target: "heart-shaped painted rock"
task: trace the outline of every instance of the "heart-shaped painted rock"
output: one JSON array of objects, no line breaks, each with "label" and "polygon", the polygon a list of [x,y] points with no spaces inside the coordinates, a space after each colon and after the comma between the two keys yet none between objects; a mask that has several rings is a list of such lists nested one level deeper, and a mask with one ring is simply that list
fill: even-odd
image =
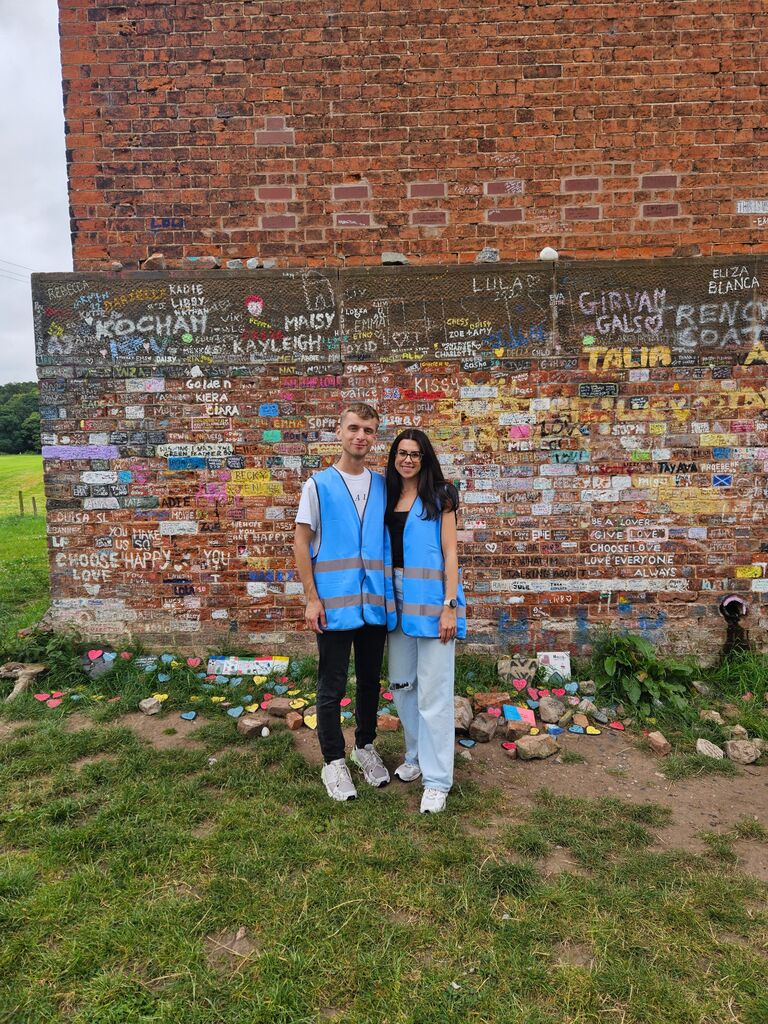
[{"label": "heart-shaped painted rock", "polygon": [[51,698],[51,693],[37,693],[33,695],[37,701],[44,702]]},{"label": "heart-shaped painted rock", "polygon": [[253,675],[253,682],[259,685],[263,684],[266,681],[267,677],[262,675]]},{"label": "heart-shaped painted rock", "polygon": [[204,671],[196,673],[196,678],[202,679],[206,679],[207,678],[206,673]]},{"label": "heart-shaped painted rock", "polygon": [[190,657],[186,659],[187,665],[192,668],[197,668],[201,663],[201,657]]},{"label": "heart-shaped painted rock", "polygon": [[174,656],[171,654],[165,653],[161,655],[160,660],[165,664],[170,664],[174,660]]},{"label": "heart-shaped painted rock", "polygon": [[53,698],[63,697],[64,695],[63,691],[52,691],[50,695]]},{"label": "heart-shaped painted rock", "polygon": [[539,689],[539,698],[550,696],[550,690],[548,689]]},{"label": "heart-shaped painted rock", "polygon": [[104,661],[108,663],[114,662],[117,656],[117,652],[107,652],[105,651],[102,656]]},{"label": "heart-shaped painted rock", "polygon": [[53,698],[46,701],[46,706],[50,708],[54,708],[59,706],[62,702],[61,698]]},{"label": "heart-shaped painted rock", "polygon": [[245,710],[250,713],[257,712],[260,708],[260,704],[257,702],[246,706]]},{"label": "heart-shaped painted rock", "polygon": [[304,716],[304,725],[310,729],[315,731],[317,724],[317,715],[313,714]]},{"label": "heart-shaped painted rock", "polygon": [[299,710],[307,705],[307,701],[301,698],[296,698],[290,702],[290,707],[295,710]]},{"label": "heart-shaped painted rock", "polygon": [[593,726],[589,725],[586,729],[586,734],[592,736],[601,735],[602,730],[599,729]]},{"label": "heart-shaped painted rock", "polygon": [[158,673],[157,678],[158,682],[164,683],[170,680],[170,675],[163,673]]},{"label": "heart-shaped painted rock", "polygon": [[244,704],[248,704],[252,702],[253,700],[253,695],[251,694],[247,694],[242,697],[242,700]]},{"label": "heart-shaped painted rock", "polygon": [[119,657],[123,660],[129,660],[133,657],[132,653],[127,651],[122,651],[124,652],[120,652]]},{"label": "heart-shaped painted rock", "polygon": [[563,728],[555,724],[547,724],[546,729],[547,733],[554,736],[562,734]]},{"label": "heart-shaped painted rock", "polygon": [[539,707],[539,701],[530,699],[526,701],[528,707],[534,710]]},{"label": "heart-shaped painted rock", "polygon": [[274,699],[274,694],[270,692],[265,692],[263,695],[263,701],[267,702],[267,703],[273,699]]},{"label": "heart-shaped painted rock", "polygon": [[227,715],[234,718],[239,718],[243,713],[245,709],[241,704],[237,706],[228,708],[227,711]]},{"label": "heart-shaped painted rock", "polygon": [[99,649],[92,649],[87,652],[87,656],[90,661],[94,661],[99,659],[104,654],[103,650]]},{"label": "heart-shaped painted rock", "polygon": [[527,681],[522,678],[517,678],[512,680],[512,684],[516,691],[520,692],[528,686]]},{"label": "heart-shaped painted rock", "polygon": [[625,725],[619,721],[609,722],[609,728],[619,731],[625,731]]},{"label": "heart-shaped painted rock", "polygon": [[472,739],[467,738],[463,738],[458,741],[460,745],[464,747],[469,748],[473,747],[476,743],[476,741]]},{"label": "heart-shaped painted rock", "polygon": [[283,683],[288,683],[289,681],[289,677],[284,675],[280,677],[279,678],[280,682]]},{"label": "heart-shaped painted rock", "polygon": [[300,689],[292,689],[287,691],[287,696],[294,697],[298,695],[301,692]]},{"label": "heart-shaped painted rock", "polygon": [[382,695],[382,699],[386,701],[391,701],[393,698],[393,694],[389,691],[385,691]]},{"label": "heart-shaped painted rock", "polygon": [[584,734],[584,727],[577,725],[571,725],[568,729],[569,732],[575,734]]},{"label": "heart-shaped painted rock", "polygon": [[229,682],[229,678],[225,675],[217,674],[215,677],[215,681],[220,684],[225,684],[225,685]]},{"label": "heart-shaped painted rock", "polygon": [[539,692],[537,688],[529,686],[527,690],[529,697],[533,700],[537,700],[539,696]]},{"label": "heart-shaped painted rock", "polygon": [[341,714],[341,720],[344,721],[352,718],[352,712],[348,711],[342,711]]},{"label": "heart-shaped painted rock", "polygon": [[195,720],[197,716],[197,712],[193,710],[187,711],[180,714],[180,718],[186,721],[191,721]]},{"label": "heart-shaped painted rock", "polygon": [[210,697],[211,702],[215,704],[220,704],[225,702],[225,697],[219,695]]},{"label": "heart-shaped painted rock", "polygon": [[160,702],[164,702],[168,699],[169,695],[168,693],[157,692],[152,694],[152,697]]},{"label": "heart-shaped painted rock", "polygon": [[341,699],[340,704],[341,707],[345,707],[349,706],[352,702],[351,698],[347,697],[345,697]]},{"label": "heart-shaped painted rock", "polygon": [[70,695],[70,700],[74,701],[78,701],[83,699],[83,695],[78,693],[75,693]]},{"label": "heart-shaped painted rock", "polygon": [[565,692],[572,695],[578,693],[578,683],[574,682],[570,682],[565,684],[564,688]]},{"label": "heart-shaped painted rock", "polygon": [[529,735],[536,736],[540,734],[540,730],[538,727],[534,727],[530,729]]},{"label": "heart-shaped painted rock", "polygon": [[259,706],[262,710],[266,710],[269,706],[269,701],[265,700],[263,700],[260,704]]},{"label": "heart-shaped painted rock", "polygon": [[390,705],[384,705],[378,712],[378,716],[387,715],[392,714],[393,710]]},{"label": "heart-shaped painted rock", "polygon": [[557,687],[559,688],[553,688],[551,692],[553,696],[560,698],[565,696],[566,692],[564,688]]},{"label": "heart-shaped painted rock", "polygon": [[503,749],[508,750],[513,750],[517,748],[517,744],[512,741],[504,741],[501,745]]},{"label": "heart-shaped painted rock", "polygon": [[288,687],[285,685],[275,685],[274,690],[276,694],[281,696],[287,693]]},{"label": "heart-shaped painted rock", "polygon": [[488,714],[494,717],[501,717],[501,708],[497,707],[490,707],[486,709]]}]

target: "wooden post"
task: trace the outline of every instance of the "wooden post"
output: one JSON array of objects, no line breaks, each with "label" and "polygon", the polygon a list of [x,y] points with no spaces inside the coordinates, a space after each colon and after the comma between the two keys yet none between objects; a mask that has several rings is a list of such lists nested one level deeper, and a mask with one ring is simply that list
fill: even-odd
[{"label": "wooden post", "polygon": [[19,511],[20,516],[24,516],[24,505],[23,494],[21,490],[18,493],[19,506],[20,512]]},{"label": "wooden post", "polygon": [[32,505],[33,515],[36,519],[37,515],[37,510],[36,499],[33,495],[31,499]]}]

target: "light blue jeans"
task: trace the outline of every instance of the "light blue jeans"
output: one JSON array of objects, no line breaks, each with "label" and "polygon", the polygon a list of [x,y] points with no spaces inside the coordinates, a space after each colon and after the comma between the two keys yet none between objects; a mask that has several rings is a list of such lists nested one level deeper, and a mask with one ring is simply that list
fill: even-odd
[{"label": "light blue jeans", "polygon": [[398,608],[398,628],[388,634],[388,674],[395,705],[403,726],[405,738],[405,762],[420,765],[424,786],[447,792],[451,789],[453,778],[455,727],[453,696],[454,684],[455,641],[443,643],[437,638],[410,637],[404,634],[399,623],[402,600],[402,569],[393,571],[395,596]]}]

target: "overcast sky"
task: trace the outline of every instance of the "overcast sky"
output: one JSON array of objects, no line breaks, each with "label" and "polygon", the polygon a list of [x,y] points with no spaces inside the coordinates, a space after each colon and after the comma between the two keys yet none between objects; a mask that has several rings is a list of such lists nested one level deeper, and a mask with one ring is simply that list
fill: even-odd
[{"label": "overcast sky", "polygon": [[3,307],[0,322],[0,384],[36,379],[30,291],[30,271],[68,271],[72,269],[69,233],[57,0],[0,0],[0,126],[4,143],[0,167],[0,298]]}]

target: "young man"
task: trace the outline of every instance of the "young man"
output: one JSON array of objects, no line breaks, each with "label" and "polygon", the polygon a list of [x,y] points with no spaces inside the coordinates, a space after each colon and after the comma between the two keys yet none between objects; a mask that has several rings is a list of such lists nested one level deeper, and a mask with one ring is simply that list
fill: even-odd
[{"label": "young man", "polygon": [[389,538],[384,523],[386,492],[384,478],[364,465],[379,427],[379,416],[373,408],[360,402],[343,409],[336,433],[342,448],[337,464],[314,475],[304,485],[296,518],[294,554],[306,601],[305,621],[317,635],[319,662],[317,690],[317,732],[324,760],[322,778],[330,798],[341,801],[355,799],[356,793],[345,758],[345,745],[340,723],[340,703],[345,694],[351,648],[354,648],[357,689],[355,746],[350,756],[369,784],[377,788],[391,781],[387,770],[373,746],[376,732],[381,665],[388,628],[394,628],[396,616],[392,583]]}]

